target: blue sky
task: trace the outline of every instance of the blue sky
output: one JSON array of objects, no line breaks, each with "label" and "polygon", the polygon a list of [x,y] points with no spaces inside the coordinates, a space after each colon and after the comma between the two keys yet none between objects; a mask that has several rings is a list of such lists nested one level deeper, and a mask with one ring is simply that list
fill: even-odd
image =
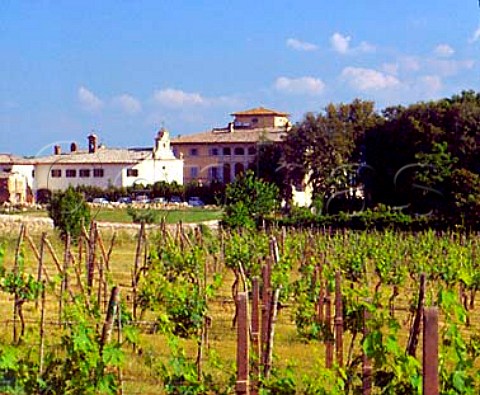
[{"label": "blue sky", "polygon": [[195,0],[67,1],[1,0],[0,5],[0,152],[32,155],[50,152],[52,143],[76,141],[85,146],[86,136],[93,129],[107,146],[143,146],[152,144],[156,130],[163,125],[174,135],[184,135],[226,125],[231,113],[260,105],[291,113],[293,122],[300,120],[307,111],[320,111],[329,103],[349,102],[355,98],[375,100],[378,110],[393,104],[406,104],[449,96],[466,89],[480,90],[480,8],[477,0],[415,0],[393,1],[382,0],[210,1]]}]

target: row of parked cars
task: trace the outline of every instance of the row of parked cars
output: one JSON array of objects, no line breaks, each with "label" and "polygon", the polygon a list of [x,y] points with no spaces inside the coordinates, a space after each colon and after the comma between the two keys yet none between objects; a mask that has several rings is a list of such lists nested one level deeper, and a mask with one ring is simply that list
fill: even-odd
[{"label": "row of parked cars", "polygon": [[[138,195],[134,200],[130,197],[120,197],[116,202],[120,204],[127,204],[138,203],[142,204],[155,203],[165,204],[169,203],[176,204],[180,204],[184,203],[180,196],[173,196],[169,199],[162,197],[158,197],[151,199],[145,195]],[[203,201],[198,197],[190,197],[186,202],[189,206],[196,207],[200,207],[205,205]],[[105,204],[115,203],[115,202],[111,202],[107,199],[103,197],[93,198],[92,203],[97,204]]]}]

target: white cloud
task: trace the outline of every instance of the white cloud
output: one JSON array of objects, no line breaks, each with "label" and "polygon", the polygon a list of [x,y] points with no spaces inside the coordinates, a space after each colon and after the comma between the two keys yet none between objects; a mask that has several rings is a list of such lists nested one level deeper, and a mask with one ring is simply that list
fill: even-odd
[{"label": "white cloud", "polygon": [[386,63],[381,66],[381,67],[384,72],[391,75],[398,75],[399,68],[399,64],[397,63]]},{"label": "white cloud", "polygon": [[314,44],[298,40],[299,39],[292,38],[288,38],[286,41],[286,46],[292,49],[299,51],[314,51],[318,49],[318,46]]},{"label": "white cloud", "polygon": [[331,36],[330,41],[332,47],[335,51],[342,54],[346,54],[348,52],[349,48],[349,44],[351,40],[351,36],[343,36],[343,35],[339,33],[335,33]]},{"label": "white cloud", "polygon": [[350,43],[352,39],[351,36],[342,35],[341,33],[336,32],[331,36],[330,41],[333,50],[341,54],[371,53],[376,50],[375,46],[363,40],[359,45],[355,47],[351,47]]},{"label": "white cloud", "polygon": [[277,78],[274,85],[276,90],[283,92],[293,94],[318,95],[324,92],[325,84],[322,80],[312,77],[307,76],[303,77],[295,78],[282,77]]},{"label": "white cloud", "polygon": [[121,95],[113,98],[112,101],[113,106],[121,109],[125,114],[133,115],[142,111],[142,107],[140,101],[130,95],[126,94]]},{"label": "white cloud", "polygon": [[427,91],[430,95],[434,94],[438,92],[442,89],[443,86],[442,81],[440,77],[436,75],[427,75],[429,76],[424,76],[420,78],[420,82],[423,87],[423,90]]},{"label": "white cloud", "polygon": [[480,38],[480,27],[478,27],[469,40],[470,43],[473,43],[479,40]]},{"label": "white cloud", "polygon": [[472,60],[458,60],[435,59],[427,61],[427,67],[429,68],[429,72],[434,72],[435,74],[439,74],[443,76],[451,76],[456,75],[463,70],[467,70],[472,68],[476,63]]},{"label": "white cloud", "polygon": [[434,54],[440,57],[448,57],[452,56],[455,52],[455,51],[450,45],[446,44],[440,44],[436,46],[434,50]]},{"label": "white cloud", "polygon": [[341,78],[347,82],[352,87],[361,91],[380,90],[391,88],[399,85],[400,81],[394,76],[372,69],[349,67],[342,69]]},{"label": "white cloud", "polygon": [[197,93],[190,93],[176,89],[168,88],[161,90],[156,90],[153,95],[154,101],[159,104],[163,106],[173,108],[177,108],[189,106],[201,106],[207,104],[207,100]]},{"label": "white cloud", "polygon": [[375,52],[376,48],[375,46],[367,42],[363,41],[362,41],[359,46],[353,49],[353,51],[365,53],[368,53]]},{"label": "white cloud", "polygon": [[93,93],[85,87],[81,86],[78,90],[77,95],[79,101],[82,108],[88,111],[95,112],[99,111],[103,106],[103,102]]},{"label": "white cloud", "polygon": [[406,57],[402,57],[399,61],[402,68],[408,71],[416,71],[420,70],[421,67],[420,62],[416,57],[408,56],[404,56]]}]

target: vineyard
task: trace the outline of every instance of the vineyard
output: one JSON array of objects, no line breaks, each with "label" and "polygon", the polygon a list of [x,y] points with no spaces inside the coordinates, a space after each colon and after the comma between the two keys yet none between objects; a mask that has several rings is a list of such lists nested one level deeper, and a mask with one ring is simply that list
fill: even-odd
[{"label": "vineyard", "polygon": [[16,235],[4,235],[0,254],[0,309],[3,318],[0,327],[0,392],[10,394],[328,394],[480,394],[480,345],[477,291],[480,287],[480,238],[475,234],[429,231],[418,233],[272,229],[252,232],[162,226],[154,229],[139,227],[138,234],[101,231],[92,223],[77,240],[51,233],[31,234],[24,225]]}]

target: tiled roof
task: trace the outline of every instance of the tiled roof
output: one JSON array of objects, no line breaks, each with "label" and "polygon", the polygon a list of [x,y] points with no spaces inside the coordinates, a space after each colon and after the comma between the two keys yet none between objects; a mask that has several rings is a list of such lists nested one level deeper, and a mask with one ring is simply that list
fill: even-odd
[{"label": "tiled roof", "polygon": [[195,134],[176,137],[171,139],[172,146],[179,144],[211,144],[234,143],[256,143],[263,140],[275,142],[280,142],[286,133],[286,128],[269,128],[247,129],[235,129],[231,132],[228,128],[223,129],[216,129],[209,131]]},{"label": "tiled roof", "polygon": [[104,163],[131,164],[137,163],[152,156],[152,148],[119,149],[99,148],[95,153],[90,153],[87,151],[78,151],[71,153],[65,153],[58,155],[53,155],[35,158],[33,160],[35,164],[50,164],[57,163],[80,164],[100,164]]},{"label": "tiled roof", "polygon": [[26,158],[18,156],[12,154],[0,153],[0,164],[8,164],[12,165],[25,164],[32,164],[31,159]]},{"label": "tiled roof", "polygon": [[266,115],[279,116],[288,117],[289,115],[288,113],[276,111],[262,107],[258,107],[249,110],[237,112],[230,114],[233,116],[240,116],[244,115],[248,116],[253,115],[251,116],[260,115]]}]

